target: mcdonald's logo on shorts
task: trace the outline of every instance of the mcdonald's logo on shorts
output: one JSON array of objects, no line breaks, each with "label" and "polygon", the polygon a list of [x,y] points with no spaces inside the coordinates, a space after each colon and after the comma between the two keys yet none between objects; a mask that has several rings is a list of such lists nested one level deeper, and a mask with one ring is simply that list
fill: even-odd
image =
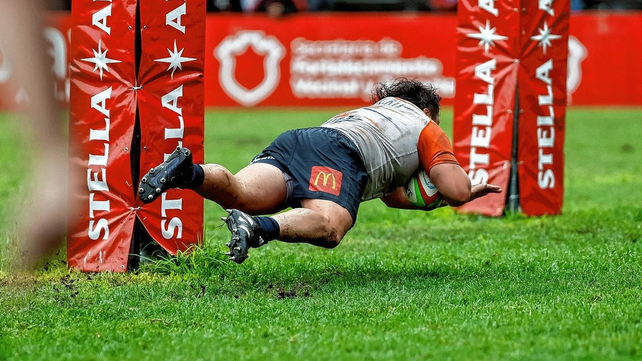
[{"label": "mcdonald's logo on shorts", "polygon": [[319,166],[313,166],[311,170],[311,175],[309,185],[309,190],[324,192],[338,196],[340,193],[342,181],[342,173],[332,168]]}]

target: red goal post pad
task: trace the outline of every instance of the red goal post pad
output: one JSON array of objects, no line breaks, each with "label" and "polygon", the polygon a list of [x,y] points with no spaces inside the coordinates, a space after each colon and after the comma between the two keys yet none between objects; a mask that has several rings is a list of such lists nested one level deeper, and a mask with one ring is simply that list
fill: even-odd
[{"label": "red goal post pad", "polygon": [[[166,159],[177,146],[188,147],[192,152],[194,162],[202,164],[204,160],[204,77],[206,2],[201,0],[154,1],[140,1],[142,54],[138,82],[142,88],[138,93],[141,133],[140,176]],[[191,245],[203,243],[203,198],[190,190],[169,190],[151,204],[140,204],[139,218],[150,235],[171,254],[188,249]]]},{"label": "red goal post pad", "polygon": [[522,37],[520,67],[518,75],[520,112],[519,118],[517,163],[518,167],[520,207],[523,213],[530,216],[558,214],[562,209],[564,186],[564,144],[567,97],[567,77],[570,11],[570,1],[557,0],[548,2],[545,6],[539,6],[537,1],[529,0],[529,16],[522,16],[522,28],[526,35]]},{"label": "red goal post pad", "polygon": [[[176,147],[181,140],[194,151],[197,163],[203,161],[203,75],[205,2],[201,0],[168,0],[153,8],[140,4],[141,19],[149,20],[148,29],[153,29],[155,38],[168,41],[155,47],[164,47],[165,54],[150,49],[151,61],[143,56],[137,80],[135,47],[137,0],[99,2],[78,0],[73,2],[72,19],[72,43],[70,51],[70,180],[74,186],[69,198],[70,208],[67,247],[68,266],[85,271],[126,271],[136,218],[140,219],[152,237],[172,255],[202,241],[202,200],[192,200],[192,191],[171,191],[152,204],[144,205],[137,198],[138,179],[133,179],[132,164],[136,165],[140,154],[139,178],[148,170],[152,162],[160,163],[168,149]],[[203,35],[193,37],[189,46],[190,57],[201,59],[194,67],[175,69],[173,80],[169,63],[160,60],[172,57],[174,34],[159,25],[160,21],[169,28],[185,25]],[[170,114],[159,99],[176,87],[176,79],[182,79],[190,90],[170,103],[182,109],[183,125],[175,114]],[[131,150],[138,111],[141,119],[141,150]],[[171,133],[177,138],[166,137],[167,129],[184,129],[179,140],[178,131]],[[146,17],[145,12],[159,14]],[[202,21],[201,28],[192,24]],[[163,199],[172,201],[163,205]],[[143,42],[143,54],[147,51]]]},{"label": "red goal post pad", "polygon": [[[514,12],[514,5],[507,1],[495,2],[485,2],[485,6],[479,8],[477,1],[466,0],[459,2],[457,36],[456,79],[457,94],[454,107],[455,116],[453,134],[454,151],[457,158],[467,172],[473,183],[492,183],[506,189],[508,185],[510,169],[512,134],[518,67],[517,59],[519,52],[519,12]],[[494,216],[503,214],[506,194],[491,194],[463,206],[459,210]]]},{"label": "red goal post pad", "polygon": [[[469,203],[459,208],[462,212],[496,216],[503,215],[508,190],[513,149],[515,111],[518,112],[518,155],[517,164],[520,175],[521,208],[529,215],[560,212],[561,201],[542,211],[538,203],[545,198],[540,198],[541,189],[533,189],[533,182],[527,180],[523,168],[532,172],[532,152],[538,153],[538,149],[532,147],[534,137],[532,119],[538,119],[537,112],[542,109],[531,105],[538,101],[539,89],[530,85],[537,80],[534,76],[526,77],[522,74],[531,73],[533,48],[542,50],[545,42],[551,55],[550,42],[554,41],[559,49],[567,49],[567,34],[563,39],[553,35],[545,22],[559,24],[562,17],[568,25],[569,2],[564,0],[555,1],[556,9],[550,9],[550,3],[535,0],[509,1],[465,0],[460,2],[458,11],[456,77],[457,95],[454,108],[455,114],[453,138],[455,154],[471,179],[473,183],[491,183],[501,186],[505,191],[500,194],[492,194]],[[555,73],[555,82],[566,82],[566,67],[562,73]],[[566,51],[560,50],[554,55],[560,61],[566,61]],[[563,167],[563,159],[559,155],[556,167]],[[561,149],[562,142],[554,144]],[[560,97],[566,93],[557,92]],[[568,26],[562,30],[568,31]],[[519,100],[516,107],[517,95]],[[563,111],[561,121],[563,125]]]}]

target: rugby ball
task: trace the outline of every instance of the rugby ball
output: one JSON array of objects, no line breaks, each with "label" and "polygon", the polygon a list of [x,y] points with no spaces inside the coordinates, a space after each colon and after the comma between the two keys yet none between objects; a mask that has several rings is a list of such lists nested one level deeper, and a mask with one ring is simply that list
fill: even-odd
[{"label": "rugby ball", "polygon": [[424,170],[418,170],[408,181],[404,188],[406,197],[413,206],[426,210],[433,210],[441,205],[443,198]]}]

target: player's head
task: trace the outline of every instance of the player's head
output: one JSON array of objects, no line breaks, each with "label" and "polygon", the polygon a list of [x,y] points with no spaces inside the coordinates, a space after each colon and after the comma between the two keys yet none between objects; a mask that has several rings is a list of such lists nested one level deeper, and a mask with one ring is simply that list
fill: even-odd
[{"label": "player's head", "polygon": [[436,88],[429,84],[425,84],[418,80],[403,78],[398,78],[392,81],[378,83],[373,87],[371,99],[373,104],[386,97],[397,97],[403,99],[412,103],[423,110],[426,109],[430,118],[438,122],[441,97],[436,93]]}]

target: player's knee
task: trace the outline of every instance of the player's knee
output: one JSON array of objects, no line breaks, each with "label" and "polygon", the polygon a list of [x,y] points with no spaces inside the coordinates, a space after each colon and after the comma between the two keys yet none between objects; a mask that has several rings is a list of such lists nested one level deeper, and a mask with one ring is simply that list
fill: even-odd
[{"label": "player's knee", "polygon": [[229,208],[240,209],[246,212],[251,211],[252,200],[247,195],[245,188],[227,168],[218,164],[206,164],[206,174],[210,174],[212,178],[217,179],[216,190],[219,194],[225,194],[225,197],[221,197],[216,201],[224,208]]},{"label": "player's knee", "polygon": [[201,165],[206,175],[210,175],[210,177],[226,179],[228,183],[232,182],[232,173],[228,169],[223,166],[219,164],[211,163]]},{"label": "player's knee", "polygon": [[346,231],[339,225],[331,219],[328,218],[326,225],[326,230],[324,240],[324,247],[329,249],[334,248],[338,246],[345,235]]},{"label": "player's knee", "polygon": [[343,234],[339,234],[335,232],[337,231],[332,230],[326,237],[325,239],[325,243],[324,247],[330,249],[337,247],[340,243],[343,238]]}]

